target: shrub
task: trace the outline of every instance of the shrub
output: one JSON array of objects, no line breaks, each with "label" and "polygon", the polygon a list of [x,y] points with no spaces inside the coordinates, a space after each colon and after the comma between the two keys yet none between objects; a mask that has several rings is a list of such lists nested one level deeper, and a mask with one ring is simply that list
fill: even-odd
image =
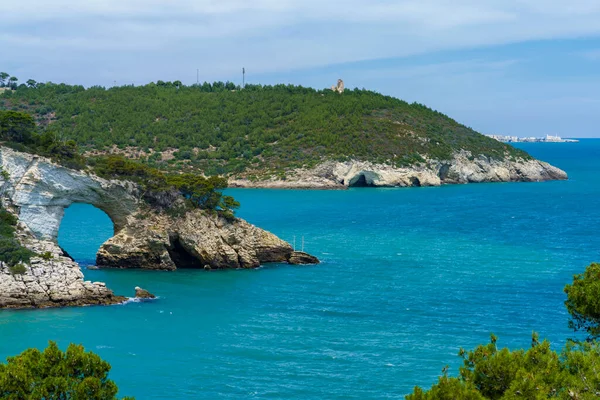
[{"label": "shrub", "polygon": [[473,351],[459,353],[463,360],[458,377],[448,377],[446,368],[436,384],[426,391],[416,386],[412,394],[406,396],[406,400],[438,400],[465,399],[469,400],[500,399],[544,399],[548,398],[567,399],[595,399],[600,393],[600,376],[597,372],[600,361],[600,346],[596,343],[575,344],[571,342],[560,352],[553,351],[548,341],[539,342],[536,333],[532,339],[532,348],[525,350],[498,349],[494,335],[489,344],[479,346]]},{"label": "shrub", "polygon": [[18,264],[11,266],[9,266],[9,270],[12,275],[22,275],[26,273],[26,267],[22,263],[18,263]]},{"label": "shrub", "polygon": [[107,377],[112,366],[97,355],[91,352],[86,352],[82,346],[71,344],[65,352],[61,351],[55,342],[51,341],[46,349],[42,352],[36,349],[29,349],[17,356],[8,358],[6,364],[0,364],[0,397],[8,399],[59,399],[82,400],[115,400],[118,390],[116,384]]}]

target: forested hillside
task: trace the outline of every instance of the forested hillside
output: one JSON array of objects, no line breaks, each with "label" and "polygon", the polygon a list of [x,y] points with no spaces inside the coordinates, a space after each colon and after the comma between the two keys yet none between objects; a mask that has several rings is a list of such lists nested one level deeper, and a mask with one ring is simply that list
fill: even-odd
[{"label": "forested hillside", "polygon": [[484,136],[442,114],[419,104],[409,104],[401,100],[365,90],[353,90],[338,94],[331,91],[284,85],[270,86],[248,85],[243,89],[230,83],[220,83],[185,86],[178,82],[159,82],[141,86],[125,86],[112,88],[72,86],[61,84],[28,82],[0,95],[0,110],[24,111],[33,115],[41,129],[49,131],[64,141],[73,140],[87,152],[108,151],[115,146],[128,156],[162,169],[198,169],[209,175],[250,171],[279,171],[302,166],[311,166],[325,159],[354,159],[388,163],[400,166],[423,162],[422,156],[447,160],[455,150],[468,149],[474,156],[483,155],[497,159],[516,156],[530,158],[527,154]]}]

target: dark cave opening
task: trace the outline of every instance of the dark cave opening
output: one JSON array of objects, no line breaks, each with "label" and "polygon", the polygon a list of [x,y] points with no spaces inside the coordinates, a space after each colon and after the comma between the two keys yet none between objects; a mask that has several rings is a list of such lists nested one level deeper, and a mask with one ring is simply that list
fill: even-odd
[{"label": "dark cave opening", "polygon": [[413,178],[410,178],[412,188],[413,187],[420,187],[421,185],[421,184],[420,180],[416,177],[411,177]]},{"label": "dark cave opening", "polygon": [[204,267],[204,265],[201,260],[198,259],[188,251],[187,251],[181,243],[178,237],[170,238],[171,246],[168,250],[169,255],[171,259],[175,264],[178,269],[200,269]]},{"label": "dark cave opening", "polygon": [[363,172],[353,178],[352,179],[349,183],[349,187],[374,187],[373,178],[369,179],[367,179],[366,172]]}]

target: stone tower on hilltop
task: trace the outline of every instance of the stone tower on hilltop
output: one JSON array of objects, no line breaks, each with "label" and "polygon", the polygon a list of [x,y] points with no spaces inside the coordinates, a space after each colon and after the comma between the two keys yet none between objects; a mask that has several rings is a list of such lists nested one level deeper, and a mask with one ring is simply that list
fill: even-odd
[{"label": "stone tower on hilltop", "polygon": [[336,85],[332,85],[331,90],[340,94],[342,94],[344,91],[344,83],[342,79],[338,79],[337,83],[337,87]]}]

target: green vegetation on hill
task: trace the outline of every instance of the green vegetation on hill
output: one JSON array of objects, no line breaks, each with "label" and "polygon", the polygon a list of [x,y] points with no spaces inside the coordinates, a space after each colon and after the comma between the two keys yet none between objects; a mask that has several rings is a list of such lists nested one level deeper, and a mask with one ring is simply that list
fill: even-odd
[{"label": "green vegetation on hill", "polygon": [[[53,127],[36,129],[33,118],[26,113],[14,111],[0,111],[0,140],[3,144],[21,151],[46,156],[67,167],[79,169],[89,168],[99,176],[110,179],[124,179],[138,183],[143,190],[142,198],[150,205],[159,210],[183,211],[187,208],[198,208],[210,211],[216,211],[228,218],[232,218],[234,210],[240,204],[230,196],[223,195],[222,190],[227,187],[227,179],[218,176],[206,177],[199,174],[183,173],[175,173],[167,174],[140,162],[128,159],[119,155],[112,155],[87,158],[79,154],[78,147],[74,140],[60,141]],[[3,248],[0,243],[0,260],[1,262]],[[176,205],[187,206],[183,210]],[[184,197],[183,204],[177,201]],[[8,176],[2,176],[6,180]]]},{"label": "green vegetation on hill", "polygon": [[390,163],[400,166],[423,162],[423,157],[448,160],[454,152],[461,149],[469,150],[475,158],[481,155],[501,160],[507,156],[529,158],[526,153],[486,137],[440,113],[419,104],[410,104],[398,99],[365,90],[348,90],[341,95],[330,91],[286,85],[267,86],[249,85],[242,89],[229,82],[186,86],[178,82],[158,82],[142,86],[126,86],[109,88],[73,86],[49,83],[21,84],[14,90],[0,95],[0,109],[23,111],[33,114],[38,124],[51,127],[64,140],[73,140],[85,150],[109,150],[115,144],[129,157],[138,158],[160,169],[196,169],[208,175],[257,171],[280,172],[290,168],[314,165],[324,159],[346,160],[353,159]]},{"label": "green vegetation on hill", "polygon": [[[107,377],[112,366],[97,355],[91,352],[86,352],[82,346],[71,344],[65,352],[61,351],[55,342],[51,341],[45,350],[29,349],[17,356],[8,358],[6,364],[0,364],[0,399],[28,399],[32,400],[53,399],[88,400],[116,400],[118,389],[116,384]],[[123,400],[133,400],[133,398],[123,398]]]}]

